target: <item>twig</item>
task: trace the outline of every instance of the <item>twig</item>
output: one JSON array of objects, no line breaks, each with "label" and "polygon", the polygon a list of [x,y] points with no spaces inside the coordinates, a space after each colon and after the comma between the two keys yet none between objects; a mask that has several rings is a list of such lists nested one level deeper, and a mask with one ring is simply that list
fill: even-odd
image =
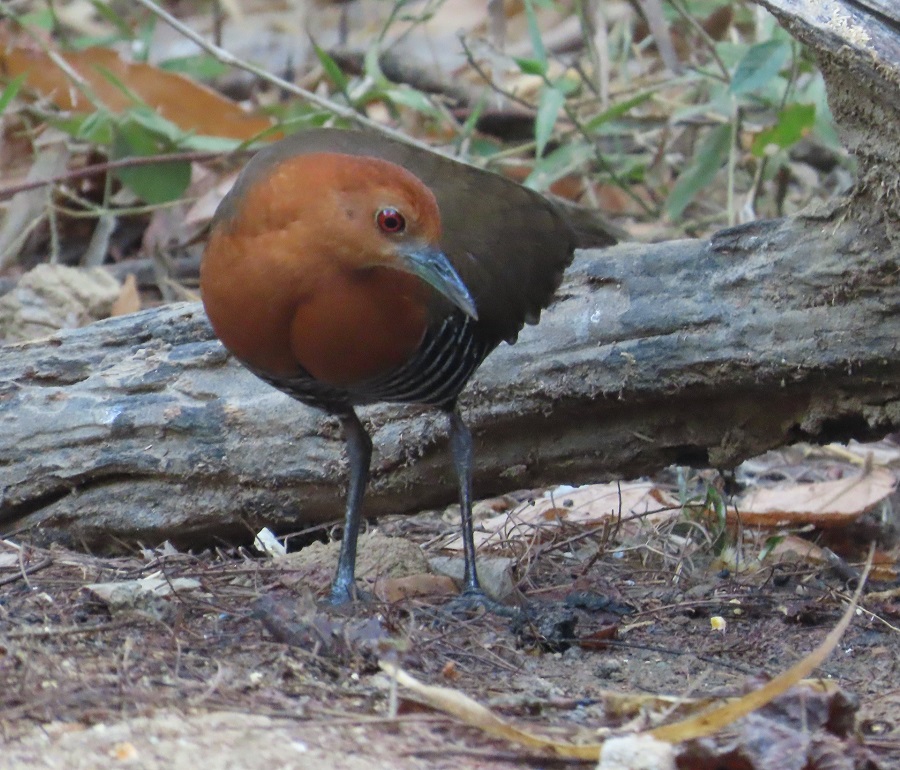
[{"label": "twig", "polygon": [[105,623],[86,626],[72,626],[37,628],[30,628],[15,630],[6,633],[4,637],[13,639],[43,637],[57,637],[104,632],[119,629],[134,624],[134,617]]},{"label": "twig", "polygon": [[45,558],[45,559],[29,567],[22,569],[16,574],[0,579],[0,586],[8,585],[22,579],[27,580],[27,576],[46,568],[52,564],[53,560],[50,558]]},{"label": "twig", "polygon": [[722,74],[723,81],[727,83],[731,83],[731,73],[720,56],[716,47],[716,43],[700,22],[686,9],[680,0],[671,0],[671,4],[681,18],[689,24],[699,36],[707,48],[710,54],[715,61]]},{"label": "twig", "polygon": [[345,107],[315,93],[270,73],[263,68],[238,58],[224,49],[208,41],[204,37],[169,13],[152,0],[135,0],[141,5],[222,63],[248,72],[283,91],[298,96],[336,116],[340,117],[399,141],[434,152],[433,148],[401,132],[372,120],[349,107]]},{"label": "twig", "polygon": [[64,173],[41,179],[33,180],[0,188],[0,200],[11,197],[19,193],[58,183],[73,181],[119,169],[173,162],[197,162],[214,159],[230,154],[252,153],[257,150],[244,149],[232,152],[186,151],[160,155],[138,156],[93,164],[77,169],[69,170]]},{"label": "twig", "polygon": [[489,88],[501,96],[513,103],[517,103],[525,108],[530,112],[537,112],[534,104],[510,91],[503,88],[495,82],[476,60],[474,55],[467,43],[464,35],[460,34],[458,37],[466,59],[468,63],[479,77],[481,77]]}]

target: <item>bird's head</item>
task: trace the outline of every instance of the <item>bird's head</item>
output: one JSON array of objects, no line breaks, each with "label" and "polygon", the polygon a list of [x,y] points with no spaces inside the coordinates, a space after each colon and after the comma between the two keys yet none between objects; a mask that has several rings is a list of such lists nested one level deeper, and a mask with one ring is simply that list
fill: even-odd
[{"label": "bird's head", "polygon": [[430,323],[456,308],[474,319],[478,314],[471,294],[441,247],[441,217],[434,194],[414,175],[398,165],[380,159],[331,152],[293,153],[281,142],[259,153],[247,166],[216,212],[201,268],[201,296],[214,329],[227,348],[251,368],[275,376],[291,376],[299,367],[316,378],[337,386],[347,386],[390,371],[409,359],[421,342]]},{"label": "bird's head", "polygon": [[[441,217],[434,195],[414,174],[395,164],[380,159],[333,153],[311,153],[298,155],[279,161],[266,177],[266,184],[258,184],[237,193],[243,197],[240,208],[255,211],[254,226],[270,232],[288,228],[296,234],[298,250],[317,255],[336,269],[363,272],[379,268],[399,271],[415,276],[472,318],[478,317],[472,296],[440,246]],[[289,189],[290,195],[272,194]]]}]

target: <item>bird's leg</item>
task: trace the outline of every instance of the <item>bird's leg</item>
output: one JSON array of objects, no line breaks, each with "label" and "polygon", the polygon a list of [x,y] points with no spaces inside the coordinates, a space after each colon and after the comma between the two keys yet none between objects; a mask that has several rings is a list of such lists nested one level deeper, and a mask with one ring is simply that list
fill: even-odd
[{"label": "bird's leg", "polygon": [[450,605],[462,605],[462,609],[469,609],[473,606],[480,606],[494,614],[514,616],[519,614],[519,610],[502,604],[486,596],[480,584],[476,569],[475,549],[473,528],[472,503],[473,447],[471,434],[455,403],[448,411],[451,450],[459,484],[462,538],[464,558],[464,589],[462,595]]},{"label": "bird's leg", "polygon": [[339,414],[344,434],[349,462],[350,475],[344,527],[337,570],[332,586],[330,602],[336,605],[356,599],[355,569],[357,545],[360,523],[360,511],[368,479],[372,448],[372,440],[353,409],[349,408],[346,412]]},{"label": "bird's leg", "polygon": [[483,595],[476,571],[475,550],[473,530],[472,503],[473,448],[471,432],[460,415],[458,407],[454,404],[453,408],[448,412],[451,449],[459,486],[459,493],[464,561],[464,594]]}]

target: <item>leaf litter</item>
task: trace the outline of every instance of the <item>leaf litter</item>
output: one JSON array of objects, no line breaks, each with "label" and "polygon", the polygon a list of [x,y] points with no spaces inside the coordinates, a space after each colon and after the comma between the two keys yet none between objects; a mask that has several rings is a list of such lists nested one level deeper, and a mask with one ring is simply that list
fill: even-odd
[{"label": "leaf litter", "polygon": [[[192,554],[164,546],[113,559],[10,541],[0,543],[0,733],[6,741],[3,759],[15,767],[206,767],[430,767],[550,765],[551,757],[534,754],[412,705],[376,667],[379,659],[454,688],[533,730],[584,746],[617,730],[606,766],[621,768],[629,751],[648,752],[647,732],[700,706],[762,688],[761,671],[773,677],[812,651],[850,605],[847,586],[860,578],[861,530],[879,539],[870,587],[841,644],[818,672],[824,679],[802,684],[750,716],[742,729],[710,745],[696,741],[679,756],[694,767],[790,767],[802,757],[806,768],[894,766],[899,747],[897,687],[900,658],[895,497],[898,447],[887,440],[879,445],[786,449],[746,463],[737,476],[750,490],[732,503],[716,485],[649,480],[515,493],[480,505],[480,562],[494,566],[486,583],[503,600],[539,602],[543,614],[514,626],[491,616],[449,619],[440,613],[459,563],[454,510],[379,522],[373,533],[404,541],[428,558],[401,558],[406,571],[376,561],[364,582],[374,598],[364,611],[347,617],[323,612],[312,598],[326,592],[334,553],[272,557],[229,547]],[[155,65],[130,62],[113,50],[90,48],[62,57],[116,113],[134,118],[128,136],[146,150],[148,138],[213,148],[198,132],[246,140],[273,125],[256,92],[252,109]],[[526,13],[484,15],[483,4],[453,0],[425,20],[405,19],[397,32],[406,52],[440,52],[442,78],[467,93],[485,85],[471,64],[488,61],[496,80],[518,99],[544,105],[541,143],[564,124],[551,109],[573,71],[550,60],[540,77],[504,62],[488,45],[473,57],[458,47],[458,29],[474,34],[487,22],[510,38],[509,55],[530,58],[537,54]],[[135,191],[121,191],[111,201],[122,206],[117,233],[101,243],[114,259],[152,253],[154,281],[109,284],[100,315],[131,311],[177,291],[157,254],[187,251],[227,185],[228,173],[179,160],[181,181],[192,180],[176,209],[134,213]],[[579,173],[594,152],[565,158],[550,152],[534,163],[511,160],[504,172],[594,200],[632,221],[632,232],[659,238],[657,216],[646,216],[658,178],[671,183],[669,171],[649,162],[649,183],[627,191]],[[24,265],[47,243],[84,243],[84,231],[48,187],[13,197],[11,242],[2,249],[17,285]],[[41,100],[70,99],[61,105],[89,116],[88,100],[60,74],[54,50],[18,40],[3,48],[6,67],[30,56],[43,76],[29,83]],[[57,193],[101,201],[102,175],[78,184],[79,164],[93,163],[91,152],[63,150]],[[544,30],[541,46],[561,48],[582,34],[573,15],[526,2]],[[658,155],[689,155],[696,136],[668,114],[637,140],[655,151],[652,131],[662,132]],[[252,45],[266,38],[259,21],[270,4],[227,2],[224,25]],[[660,117],[650,96],[659,84],[645,78],[612,84],[599,67],[594,85],[605,107],[611,87],[626,87],[648,122]],[[110,32],[83,3],[56,3],[59,20],[86,35]],[[64,301],[55,296],[39,304],[33,337],[96,317],[80,308],[45,323],[42,317]],[[4,168],[6,182],[32,175],[52,159],[19,147]],[[369,116],[400,116],[408,128],[424,127],[417,110],[376,97],[363,107]],[[661,53],[691,45],[675,25],[671,41],[661,40],[659,4],[647,2],[645,15]],[[351,48],[379,33],[379,20],[357,3],[349,39]],[[702,21],[704,32],[716,41],[738,31],[729,8]],[[801,163],[790,163],[801,198],[817,196],[823,180]],[[340,4],[322,4],[310,11],[329,36],[339,29]],[[276,72],[286,58],[283,40],[306,40],[292,25],[280,43],[263,45]],[[506,126],[533,123],[534,110],[488,115]],[[709,199],[722,198],[720,169],[702,168],[698,158],[693,177],[719,173]],[[627,21],[624,3],[605,7],[611,25]],[[615,107],[592,120],[609,128]],[[134,108],[136,100],[164,116],[161,120]],[[142,237],[128,239],[130,216]],[[139,173],[131,177],[135,187],[149,191]],[[321,91],[328,78],[306,75]],[[684,194],[668,208],[690,203]]]},{"label": "leaf litter", "polygon": [[[618,763],[633,752],[699,767],[771,767],[803,756],[806,768],[889,767],[899,744],[892,736],[900,642],[900,592],[881,581],[868,584],[855,613],[841,573],[796,549],[768,548],[750,571],[724,571],[714,555],[687,548],[678,491],[658,481],[510,495],[478,504],[485,538],[481,553],[514,563],[515,597],[538,609],[517,624],[490,615],[446,616],[447,585],[428,587],[430,556],[456,559],[446,533],[456,525],[441,511],[383,520],[360,542],[362,585],[372,590],[371,602],[346,613],[324,610],[315,600],[327,591],[334,558],[312,567],[294,553],[261,555],[238,549],[188,554],[166,545],[117,560],[5,541],[0,548],[0,723],[18,767],[53,767],[52,758],[76,750],[84,768],[103,757],[160,768],[167,736],[181,735],[185,765],[203,755],[215,768],[236,755],[250,769],[295,750],[336,768],[347,751],[370,753],[374,766],[392,752],[410,767],[470,767],[489,756],[500,768],[572,744],[574,755]],[[699,711],[722,708],[766,689],[766,679],[796,665],[794,678],[809,675],[810,660],[819,664],[820,679],[797,685],[707,738],[679,739],[671,726]],[[817,549],[806,528],[748,526],[728,546],[752,552],[773,536]],[[830,449],[795,448],[826,475],[842,474],[849,490],[859,486],[859,465]],[[421,680],[452,685],[452,719],[411,704]],[[256,715],[247,723],[281,738],[263,747],[229,721],[233,713]],[[843,617],[853,623],[823,664],[822,641]],[[223,740],[214,747],[202,736],[211,724],[220,724]],[[514,747],[519,730],[551,741]],[[770,455],[767,475],[776,478],[784,454]],[[512,732],[481,732],[486,724],[514,726]],[[391,560],[399,541],[416,550]],[[896,464],[882,444],[883,471]],[[864,516],[872,497],[854,496]],[[416,590],[400,591],[396,584],[411,580]],[[334,725],[353,726],[352,737]]]}]

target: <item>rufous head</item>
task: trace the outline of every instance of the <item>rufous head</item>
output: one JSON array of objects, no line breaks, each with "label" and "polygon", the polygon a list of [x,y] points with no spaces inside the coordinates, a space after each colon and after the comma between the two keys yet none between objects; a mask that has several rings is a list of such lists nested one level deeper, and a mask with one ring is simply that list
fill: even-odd
[{"label": "rufous head", "polygon": [[[435,291],[472,317],[478,317],[473,299],[445,255],[440,251],[441,221],[435,196],[418,178],[400,166],[380,159],[334,153],[307,153],[250,164],[218,210],[201,271],[201,290],[210,320],[224,344],[254,368],[286,373],[296,361],[316,376],[331,381],[350,381],[377,373],[401,362],[414,348],[424,332],[430,299]],[[377,325],[384,326],[384,340],[375,340]],[[241,308],[253,311],[253,318],[239,317]]]}]

